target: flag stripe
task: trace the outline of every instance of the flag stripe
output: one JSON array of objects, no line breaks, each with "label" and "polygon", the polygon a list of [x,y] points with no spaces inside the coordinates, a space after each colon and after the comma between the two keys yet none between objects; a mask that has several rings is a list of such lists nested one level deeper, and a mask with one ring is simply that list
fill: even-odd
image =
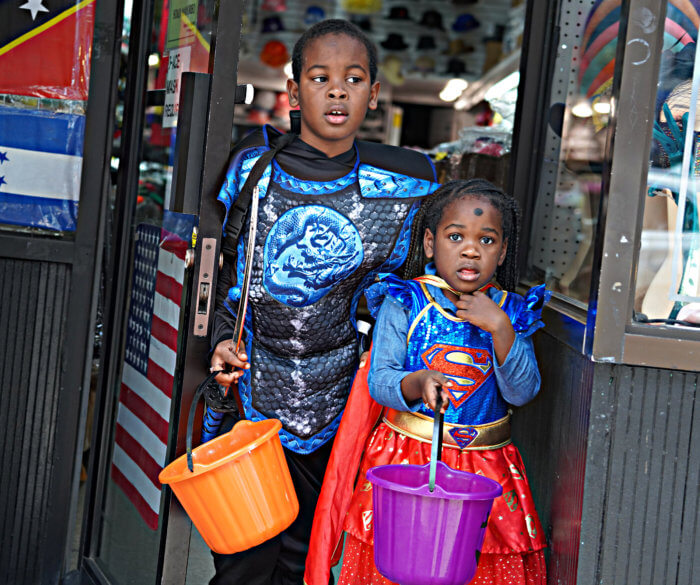
[{"label": "flag stripe", "polygon": [[0,152],[7,148],[29,150],[82,157],[85,125],[85,116],[74,114],[29,110],[0,106]]},{"label": "flag stripe", "polygon": [[151,530],[157,530],[158,526],[158,514],[154,513],[146,501],[137,490],[117,467],[114,463],[111,469],[111,475],[114,482],[119,486],[136,508],[139,513]]},{"label": "flag stripe", "polygon": [[[122,424],[127,428],[134,427],[134,431],[142,430],[144,437],[134,436],[142,442],[149,441],[149,450],[154,454],[154,458],[160,460],[160,457],[155,457],[158,447],[157,443],[152,443],[151,436],[155,437],[163,444],[167,443],[168,429],[168,424],[167,419],[162,419],[139,395],[132,391],[122,384],[120,396],[120,401],[127,409],[128,413],[120,411],[117,418],[126,417]],[[137,421],[127,422],[128,415],[132,415],[141,421],[144,428],[142,429],[134,423]],[[148,433],[144,432],[148,429]]]},{"label": "flag stripe", "polygon": [[60,231],[74,231],[76,227],[78,204],[74,201],[37,197],[30,197],[9,193],[0,192],[0,204],[2,211],[0,222],[9,224],[42,228]]},{"label": "flag stripe", "polygon": [[157,275],[156,284],[156,292],[168,299],[179,305],[182,297],[182,284],[171,277],[161,273]]},{"label": "flag stripe", "polygon": [[0,144],[0,151],[6,155],[8,160],[0,164],[0,174],[3,180],[0,184],[0,192],[11,192],[16,195],[32,197],[45,197],[57,200],[79,201],[82,163],[82,157],[55,153],[51,153],[7,147]]},{"label": "flag stripe", "polygon": [[150,348],[149,359],[159,365],[160,367],[169,372],[175,372],[176,360],[176,354],[174,350],[169,348],[153,336],[150,337]]},{"label": "flag stripe", "polygon": [[184,261],[186,254],[186,250],[188,249],[189,245],[187,241],[180,239],[180,236],[163,230],[165,233],[163,242],[161,244],[161,249],[170,253],[177,257],[180,261]]},{"label": "flag stripe", "polygon": [[172,389],[174,380],[173,376],[166,371],[159,367],[156,363],[149,359],[148,364],[148,372],[147,376],[149,381],[163,392],[168,398],[172,398]]},{"label": "flag stripe", "polygon": [[155,461],[160,463],[165,461],[166,445],[162,438],[158,436],[134,413],[126,406],[122,402],[119,406],[117,418],[117,423],[123,427],[138,443],[142,445]]},{"label": "flag stripe", "polygon": [[138,396],[148,407],[148,408],[167,421],[170,414],[170,399],[160,388],[151,383],[137,370],[128,364],[124,364],[122,380],[122,386],[127,388]]},{"label": "flag stripe", "polygon": [[[177,347],[177,337],[178,333],[177,330],[155,315],[153,315],[151,324],[152,336],[165,345],[173,348]],[[165,389],[161,387],[161,389]]]},{"label": "flag stripe", "polygon": [[164,250],[161,247],[158,264],[158,272],[182,283],[184,271],[184,253],[181,259],[175,252]]},{"label": "flag stripe", "polygon": [[172,327],[178,330],[180,313],[179,303],[176,303],[158,293],[154,294],[154,300],[153,313],[156,315]]},{"label": "flag stripe", "polygon": [[162,468],[153,458],[150,453],[129,434],[121,425],[117,424],[115,435],[115,441],[134,462],[136,462],[157,490],[161,488],[161,484],[157,478]]},{"label": "flag stripe", "polygon": [[150,508],[157,514],[159,510],[160,503],[161,489],[154,486],[143,471],[129,456],[120,446],[115,444],[113,462],[121,472],[140,493]]}]

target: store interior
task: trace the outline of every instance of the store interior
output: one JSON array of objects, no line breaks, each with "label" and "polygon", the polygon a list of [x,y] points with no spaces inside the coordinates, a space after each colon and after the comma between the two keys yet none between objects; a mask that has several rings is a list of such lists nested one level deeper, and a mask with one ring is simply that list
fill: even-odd
[{"label": "store interior", "polygon": [[[480,175],[504,187],[507,176],[519,76],[520,50],[525,20],[525,3],[520,0],[445,0],[437,1],[420,0],[251,0],[245,4],[238,68],[238,83],[253,86],[250,102],[236,106],[232,144],[265,123],[285,131],[289,129],[289,107],[285,82],[291,75],[291,54],[295,40],[313,23],[328,18],[345,18],[357,24],[377,46],[380,88],[378,109],[369,111],[358,138],[417,149],[427,153],[435,163],[440,180]],[[154,105],[147,109],[146,130],[137,215],[145,218],[157,216],[168,197],[174,146],[174,122],[166,128],[162,106]],[[200,3],[188,70],[206,72],[212,13],[204,3]],[[163,89],[167,82],[168,46],[162,30],[154,32],[154,46],[150,61],[149,89]],[[167,1],[156,10],[167,17]],[[164,21],[156,13],[153,24]]]}]

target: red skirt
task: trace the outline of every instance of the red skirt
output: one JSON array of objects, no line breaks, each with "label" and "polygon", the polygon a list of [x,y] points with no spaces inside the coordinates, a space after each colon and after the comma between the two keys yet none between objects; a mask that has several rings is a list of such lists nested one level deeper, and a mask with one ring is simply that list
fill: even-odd
[{"label": "red skirt", "polygon": [[[546,567],[543,549],[532,553],[516,553],[503,555],[495,554],[484,554],[480,556],[476,574],[468,585],[546,585]],[[338,585],[393,585],[390,581],[383,577],[376,569],[373,558],[373,546],[357,539],[350,535],[346,536],[342,570]]]},{"label": "red skirt", "polygon": [[[520,454],[513,443],[500,448],[485,450],[463,450],[445,446],[441,458],[449,467],[482,475],[498,481],[503,486],[503,494],[495,499],[489,520],[482,549],[482,555],[489,554],[501,555],[524,554],[542,550],[546,545],[542,528],[536,511]],[[373,545],[372,500],[372,486],[366,479],[366,471],[373,466],[392,464],[407,464],[424,465],[430,461],[431,445],[397,432],[382,422],[372,434],[367,443],[360,471],[344,526],[345,531],[358,540],[369,545]]]}]

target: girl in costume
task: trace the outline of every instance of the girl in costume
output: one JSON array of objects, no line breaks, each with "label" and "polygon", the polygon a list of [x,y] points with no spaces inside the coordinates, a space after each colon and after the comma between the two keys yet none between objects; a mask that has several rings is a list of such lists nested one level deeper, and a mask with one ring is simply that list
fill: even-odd
[{"label": "girl in costume", "polygon": [[509,405],[521,406],[535,397],[541,383],[530,335],[542,325],[539,315],[550,295],[542,285],[531,289],[524,298],[512,291],[517,282],[517,257],[519,212],[515,201],[486,180],[451,181],[436,191],[425,212],[423,244],[426,256],[432,260],[425,275],[406,282],[390,274],[367,290],[368,305],[376,320],[368,384],[372,398],[386,407],[382,419],[366,443],[361,468],[344,526],[347,533],[340,585],[374,585],[390,583],[376,571],[373,560],[372,486],[365,477],[368,468],[388,464],[426,464],[430,457],[434,410],[439,392],[442,396],[445,425],[442,460],[452,468],[484,475],[501,483],[504,494],[494,502],[476,575],[471,584],[546,584],[545,541],[518,449],[511,442]]}]

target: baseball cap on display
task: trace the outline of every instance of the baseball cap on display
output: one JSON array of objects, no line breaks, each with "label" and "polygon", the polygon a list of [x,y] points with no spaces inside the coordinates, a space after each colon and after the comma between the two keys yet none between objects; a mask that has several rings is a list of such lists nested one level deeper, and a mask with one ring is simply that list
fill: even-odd
[{"label": "baseball cap on display", "polygon": [[282,12],[286,10],[286,0],[263,0],[260,7],[262,11],[277,12]]},{"label": "baseball cap on display", "polygon": [[480,26],[480,22],[471,14],[465,13],[458,16],[457,17],[452,25],[452,29],[457,32],[467,32],[477,28]]},{"label": "baseball cap on display", "polygon": [[305,13],[304,20],[304,24],[310,26],[318,22],[322,21],[325,17],[325,11],[319,6],[313,5],[308,7]]},{"label": "baseball cap on display", "polygon": [[260,60],[265,64],[271,67],[283,67],[290,59],[289,53],[285,44],[278,40],[271,40],[264,45],[260,53]]},{"label": "baseball cap on display", "polygon": [[269,33],[283,31],[285,30],[285,28],[281,18],[278,16],[270,16],[264,18],[262,22],[262,33]]}]

